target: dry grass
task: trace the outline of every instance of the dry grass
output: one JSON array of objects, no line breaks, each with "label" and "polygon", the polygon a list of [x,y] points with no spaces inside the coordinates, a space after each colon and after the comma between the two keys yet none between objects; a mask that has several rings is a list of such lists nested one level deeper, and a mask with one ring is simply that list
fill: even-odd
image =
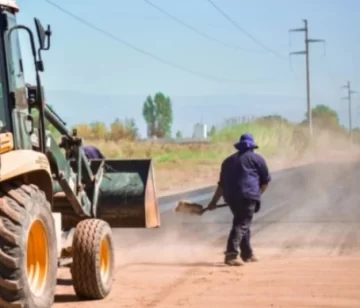
[{"label": "dry grass", "polygon": [[101,149],[107,157],[123,159],[152,158],[156,163],[163,164],[181,164],[185,161],[188,162],[207,163],[210,161],[216,161],[224,155],[228,154],[229,144],[224,143],[225,146],[219,143],[203,144],[175,144],[169,143],[165,144],[161,144],[149,142],[131,142],[126,140],[117,142],[98,140],[92,140],[91,143]]},{"label": "dry grass", "polygon": [[190,187],[203,186],[208,181],[209,185],[217,171],[219,162],[229,153],[229,149],[227,149],[218,144],[195,144],[191,145],[169,144],[162,144],[138,142],[121,141],[116,143],[111,141],[94,140],[90,143],[100,148],[106,157],[117,159],[153,159],[156,177],[156,183],[158,190],[163,191],[171,189],[186,189]]},{"label": "dry grass", "polygon": [[[155,164],[156,178],[156,183],[158,190],[163,191],[188,189],[216,183],[221,161],[227,156],[235,151],[233,145],[234,141],[225,141],[220,138],[209,144],[160,144],[148,142],[136,142],[122,141],[118,142],[95,140],[85,143],[90,143],[98,147],[102,150],[106,157],[118,159],[153,159]],[[261,136],[250,130],[254,135],[260,147],[259,151],[267,160],[272,171],[289,167],[303,164],[310,161],[319,161],[325,158],[334,157],[340,153],[349,152],[351,147],[351,153],[359,150],[357,145],[350,145],[346,137],[327,131],[317,132],[312,143],[308,143],[304,147],[304,143],[292,138],[289,132],[280,140],[277,135],[273,130],[271,135],[261,130]]]}]

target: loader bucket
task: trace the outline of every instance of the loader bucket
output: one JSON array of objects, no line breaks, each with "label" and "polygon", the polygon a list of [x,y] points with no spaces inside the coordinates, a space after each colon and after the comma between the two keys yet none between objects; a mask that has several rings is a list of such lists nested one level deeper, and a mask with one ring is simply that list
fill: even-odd
[{"label": "loader bucket", "polygon": [[[99,184],[98,199],[96,211],[96,216],[108,222],[112,228],[155,228],[160,226],[160,218],[159,209],[154,180],[154,174],[151,160],[105,160],[104,169],[104,173]],[[94,159],[91,163],[91,169],[96,172],[102,161]]]}]

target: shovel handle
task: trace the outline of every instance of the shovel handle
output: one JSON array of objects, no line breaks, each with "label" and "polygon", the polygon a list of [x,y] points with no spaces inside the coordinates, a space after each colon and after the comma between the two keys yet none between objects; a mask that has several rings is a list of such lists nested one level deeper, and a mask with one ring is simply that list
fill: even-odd
[{"label": "shovel handle", "polygon": [[[216,208],[221,208],[226,207],[229,205],[225,203],[223,204],[216,205]],[[209,208],[207,207],[202,211],[205,212],[209,210]]]}]

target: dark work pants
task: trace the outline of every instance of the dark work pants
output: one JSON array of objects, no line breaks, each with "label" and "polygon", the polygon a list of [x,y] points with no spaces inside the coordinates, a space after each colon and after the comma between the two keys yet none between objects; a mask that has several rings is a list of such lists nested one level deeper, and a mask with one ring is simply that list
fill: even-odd
[{"label": "dark work pants", "polygon": [[247,199],[242,199],[235,202],[229,203],[230,208],[234,216],[232,228],[229,235],[225,254],[229,256],[237,257],[240,248],[240,255],[242,259],[246,259],[252,257],[253,253],[250,242],[251,236],[250,226],[252,221],[256,206],[256,201]]}]

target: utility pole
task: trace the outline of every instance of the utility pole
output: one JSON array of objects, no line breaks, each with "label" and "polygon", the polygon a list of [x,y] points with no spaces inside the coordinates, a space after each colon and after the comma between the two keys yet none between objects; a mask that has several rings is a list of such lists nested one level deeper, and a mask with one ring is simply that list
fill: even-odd
[{"label": "utility pole", "polygon": [[321,39],[309,39],[308,34],[308,22],[305,18],[303,21],[304,23],[304,27],[302,28],[290,29],[289,32],[304,32],[305,36],[305,51],[291,52],[290,55],[305,55],[306,61],[306,85],[307,107],[308,122],[310,137],[312,137],[313,133],[312,115],[311,110],[310,88],[310,72],[309,65],[310,67],[309,60],[309,44],[312,43],[318,43],[320,42],[325,43],[325,40]]},{"label": "utility pole", "polygon": [[349,131],[350,141],[352,141],[352,132],[353,134],[352,125],[352,102],[351,97],[352,99],[352,94],[358,93],[358,92],[351,90],[351,85],[350,81],[347,81],[346,85],[342,86],[342,88],[347,89],[347,96],[342,98],[348,101],[348,107],[349,125]]}]

